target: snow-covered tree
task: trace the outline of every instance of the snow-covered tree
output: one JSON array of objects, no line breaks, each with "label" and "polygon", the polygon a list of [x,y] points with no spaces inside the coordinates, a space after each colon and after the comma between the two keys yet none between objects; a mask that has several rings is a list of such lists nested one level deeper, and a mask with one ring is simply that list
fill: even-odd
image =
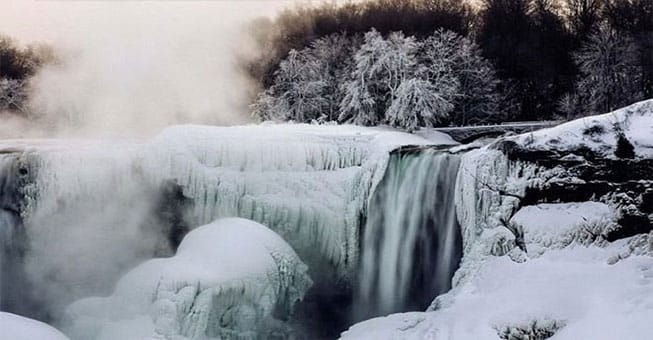
[{"label": "snow-covered tree", "polygon": [[481,51],[478,45],[468,39],[448,30],[438,29],[429,37],[425,40],[420,55],[423,64],[427,65],[429,70],[429,79],[438,88],[442,88],[448,91],[442,91],[442,96],[454,102],[454,110],[455,116],[451,118],[456,124],[463,125],[471,123],[480,123],[490,121],[497,118],[499,111],[498,107],[501,100],[498,77],[491,63],[481,55]]},{"label": "snow-covered tree", "polygon": [[384,77],[382,71],[381,62],[387,50],[387,43],[380,33],[375,30],[372,30],[364,35],[364,41],[358,50],[354,55],[354,69],[351,74],[350,80],[344,83],[342,88],[345,94],[340,106],[340,114],[338,120],[342,122],[349,122],[361,125],[375,125],[381,122],[383,112],[383,87]]},{"label": "snow-covered tree", "polygon": [[454,104],[447,98],[443,97],[439,88],[426,79],[412,78],[402,82],[397,90],[396,96],[393,100],[387,112],[387,120],[390,125],[403,128],[409,131],[414,131],[417,127],[424,126],[430,127],[447,120]]},{"label": "snow-covered tree", "polygon": [[4,78],[0,79],[0,111],[18,111],[23,113],[27,113],[26,107],[27,95],[25,88],[25,82],[20,80]]},{"label": "snow-covered tree", "polygon": [[299,51],[291,50],[286,58],[280,63],[275,75],[273,85],[259,95],[252,107],[253,114],[263,120],[292,120],[300,122],[307,122],[315,120],[328,121],[337,119],[339,104],[344,96],[340,85],[351,69],[353,49],[352,40],[343,34],[333,34],[316,40],[310,46]]},{"label": "snow-covered tree", "polygon": [[638,50],[633,40],[629,37],[616,31],[608,25],[604,24],[590,36],[588,41],[574,55],[574,59],[580,70],[581,75],[576,85],[576,92],[579,98],[580,109],[587,114],[594,114],[612,111],[617,108],[622,107],[642,99],[642,69],[639,63]]},{"label": "snow-covered tree", "polygon": [[315,40],[310,46],[310,55],[319,66],[319,76],[325,83],[322,96],[328,101],[328,107],[326,111],[322,113],[324,120],[331,121],[337,120],[339,112],[339,106],[345,95],[342,84],[347,78],[353,67],[353,55],[357,45],[356,38],[349,38],[343,33],[329,35]]},{"label": "snow-covered tree", "polygon": [[414,37],[406,37],[400,32],[391,32],[386,40],[374,29],[364,35],[364,42],[354,56],[355,67],[351,74],[350,80],[344,84],[345,95],[341,103],[339,120],[358,124],[375,125],[383,121],[387,109],[395,97],[402,82],[413,77],[418,65],[416,55],[419,46]]},{"label": "snow-covered tree", "polygon": [[328,109],[328,99],[322,95],[326,84],[325,80],[321,78],[320,66],[307,50],[298,51],[291,50],[287,58],[280,63],[279,68],[275,73],[274,83],[271,87],[258,97],[257,102],[253,104],[253,113],[262,119],[279,120],[292,120],[304,122],[317,118]]}]

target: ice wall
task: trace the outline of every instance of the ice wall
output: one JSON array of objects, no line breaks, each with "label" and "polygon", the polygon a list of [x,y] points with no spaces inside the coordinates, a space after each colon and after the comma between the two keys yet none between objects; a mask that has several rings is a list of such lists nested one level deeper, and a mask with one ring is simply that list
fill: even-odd
[{"label": "ice wall", "polygon": [[358,258],[358,233],[360,221],[365,212],[369,192],[382,175],[391,150],[399,145],[414,144],[422,145],[430,142],[418,137],[389,130],[342,126],[273,125],[224,128],[189,126],[170,128],[158,136],[147,151],[145,164],[152,168],[151,173],[172,179],[182,187],[184,194],[192,200],[192,224],[199,225],[221,217],[237,216],[254,220],[270,227],[285,238],[309,265],[323,263],[336,268],[341,277],[350,277]]},{"label": "ice wall", "polygon": [[370,203],[363,237],[359,288],[356,297],[357,318],[363,318],[411,310],[423,310],[434,297],[450,288],[451,279],[460,258],[460,234],[454,207],[455,181],[459,166],[459,156],[431,149],[427,149],[415,152],[393,152],[383,179],[378,185]]}]

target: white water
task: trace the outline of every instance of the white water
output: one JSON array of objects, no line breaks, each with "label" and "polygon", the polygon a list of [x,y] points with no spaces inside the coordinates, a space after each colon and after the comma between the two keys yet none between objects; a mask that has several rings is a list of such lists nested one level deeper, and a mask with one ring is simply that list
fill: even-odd
[{"label": "white water", "polygon": [[356,304],[358,318],[368,317],[402,311],[423,309],[437,295],[449,289],[452,276],[460,256],[460,239],[454,204],[455,181],[459,165],[459,156],[427,149],[421,152],[408,154],[394,153],[391,157],[387,170],[371,201],[363,240],[360,284]]}]

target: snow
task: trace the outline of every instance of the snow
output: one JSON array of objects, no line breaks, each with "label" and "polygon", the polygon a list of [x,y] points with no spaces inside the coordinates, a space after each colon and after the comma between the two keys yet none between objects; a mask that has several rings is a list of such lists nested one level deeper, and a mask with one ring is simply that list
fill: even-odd
[{"label": "snow", "polygon": [[[635,153],[638,157],[647,158],[653,158],[653,98],[605,114],[586,117],[568,122],[551,128],[539,130],[531,133],[517,136],[512,139],[529,149],[570,151],[580,146],[585,146],[598,153],[609,158],[613,158],[617,139],[614,127],[616,123],[621,128],[625,136],[635,147]],[[602,132],[589,133],[591,128],[602,130]]]},{"label": "snow", "polygon": [[44,323],[35,320],[4,312],[0,312],[0,329],[2,339],[15,340],[67,340],[68,338],[54,328]]},{"label": "snow", "polygon": [[569,245],[573,240],[581,241],[584,233],[600,233],[612,226],[612,220],[615,214],[612,208],[604,203],[596,202],[580,202],[576,203],[544,204],[523,207],[513,216],[512,222],[523,227],[525,242],[535,244],[544,249],[560,248]]},{"label": "snow", "polygon": [[148,260],[127,273],[118,283],[113,294],[105,298],[94,297],[80,300],[68,307],[66,318],[70,322],[66,332],[76,338],[119,339],[140,339],[147,336],[202,338],[206,336],[213,338],[238,335],[244,338],[253,338],[266,330],[269,323],[277,322],[272,315],[273,309],[281,317],[289,315],[295,302],[301,299],[311,283],[306,273],[307,268],[283,239],[267,228],[255,222],[239,218],[226,218],[195,229],[186,236],[173,257]]},{"label": "snow", "polygon": [[[508,256],[484,256],[473,273],[451,291],[437,299],[428,312],[396,314],[359,323],[343,334],[342,339],[496,339],[500,332],[517,332],[530,329],[534,324],[547,329],[555,335],[549,339],[641,339],[643,334],[651,334],[653,330],[653,261],[650,256],[632,256],[612,264],[611,259],[619,254],[626,241],[606,245],[595,243],[585,246],[577,239],[565,242],[569,235],[583,230],[580,226],[610,220],[614,212],[606,204],[595,202],[544,204],[522,208],[512,220],[524,227],[524,236],[529,253],[516,256],[520,249],[514,248]],[[536,244],[547,251],[531,251]]]},{"label": "snow", "polygon": [[562,326],[550,339],[554,340],[573,339],[630,339],[635,340],[653,332],[653,325],[650,321],[653,316],[653,261],[648,257],[632,257],[613,265],[605,264],[606,252],[595,247],[573,247],[568,249],[554,251],[525,263],[517,263],[506,257],[495,257],[487,260],[482,269],[471,281],[455,290],[452,305],[436,311],[398,314],[363,322],[354,326],[342,335],[344,339],[498,339],[498,331],[508,328],[527,328],[535,321],[543,325],[557,324]]}]

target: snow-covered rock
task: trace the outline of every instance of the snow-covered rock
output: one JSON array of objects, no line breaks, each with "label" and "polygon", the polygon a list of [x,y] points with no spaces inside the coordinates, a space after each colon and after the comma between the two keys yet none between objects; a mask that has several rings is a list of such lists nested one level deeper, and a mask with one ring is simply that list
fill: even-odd
[{"label": "snow-covered rock", "polygon": [[44,323],[35,320],[4,312],[0,312],[0,338],[10,340],[68,340],[68,338],[54,328]]},{"label": "snow-covered rock", "polygon": [[591,116],[571,121],[554,127],[520,135],[513,139],[530,150],[546,150],[571,151],[582,147],[586,147],[604,157],[613,158],[615,152],[619,134],[623,134],[634,147],[635,156],[646,158],[653,158],[653,99],[645,100],[606,114]]},{"label": "snow-covered rock", "polygon": [[284,240],[266,227],[255,222],[239,218],[226,218],[198,228],[189,233],[181,243],[175,256],[146,261],[129,272],[120,280],[111,296],[82,299],[69,306],[66,313],[67,333],[75,339],[142,339],[146,338],[187,339],[245,339],[266,338],[271,335],[286,336],[290,330],[282,321],[290,316],[294,304],[301,299],[311,283],[306,267]]}]

